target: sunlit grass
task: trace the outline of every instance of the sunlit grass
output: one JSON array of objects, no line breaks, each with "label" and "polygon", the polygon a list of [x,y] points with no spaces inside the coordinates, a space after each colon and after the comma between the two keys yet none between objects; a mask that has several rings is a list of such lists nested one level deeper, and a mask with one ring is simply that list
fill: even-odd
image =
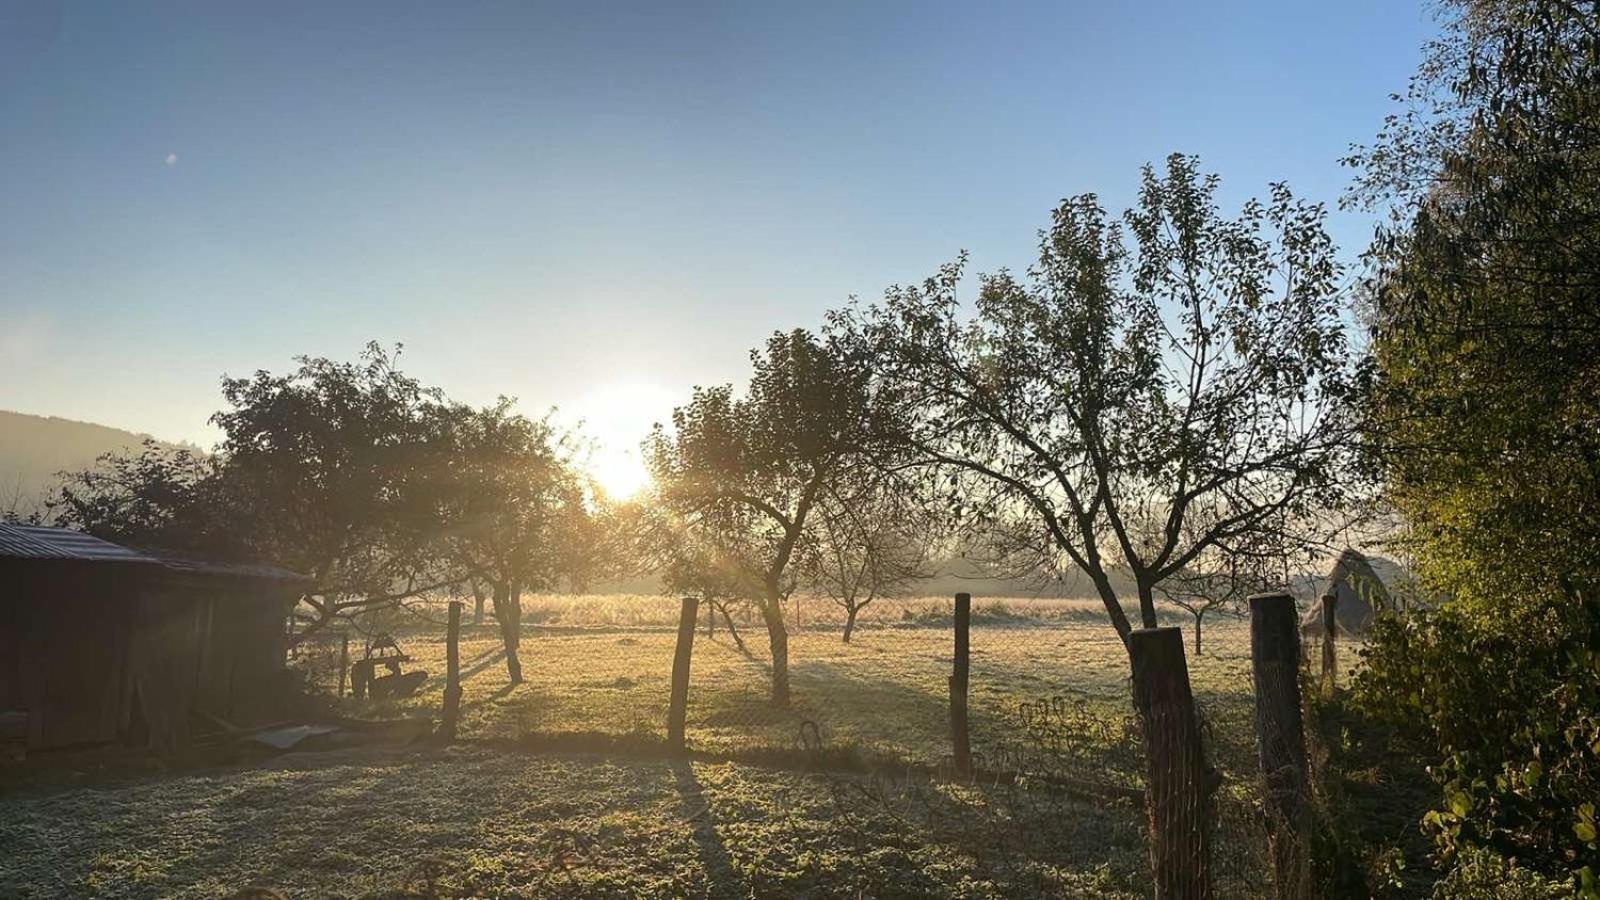
[{"label": "sunlit grass", "polygon": [[[812,598],[801,607],[804,624],[789,637],[793,701],[782,710],[769,703],[770,661],[766,632],[757,618],[735,617],[746,649],[738,650],[719,619],[713,637],[706,636],[702,617],[693,656],[686,739],[692,748],[717,753],[802,746],[802,725],[815,723],[827,747],[935,766],[949,755],[948,690],[952,648],[947,597],[886,602],[847,645],[823,610],[832,604]],[[525,684],[510,687],[498,634],[491,623],[464,631],[462,737],[516,738],[531,734],[591,733],[664,735],[679,601],[653,596],[526,597],[521,653]],[[1120,783],[1137,783],[1142,762],[1120,736],[1132,711],[1127,656],[1095,600],[994,600],[975,602],[970,690],[974,744],[981,755],[1016,737],[1019,704],[1060,697],[1084,723],[1084,740],[1105,740],[1106,747],[1082,746],[1081,763]],[[1213,751],[1222,763],[1248,767],[1252,758],[1248,634],[1243,622],[1225,618],[1207,626],[1206,654],[1189,660],[1194,691],[1209,719],[1227,726]],[[402,645],[433,677],[401,708],[437,711],[442,701],[444,662],[443,629],[431,626],[401,634]]]},{"label": "sunlit grass", "polygon": [[[461,747],[290,754],[272,762],[81,786],[37,787],[9,794],[0,824],[0,896],[214,897],[251,882],[279,885],[295,896],[354,896],[403,884],[421,859],[443,860],[448,890],[472,896],[607,897],[1132,897],[1144,894],[1143,811],[1127,800],[1013,790],[1000,783],[950,783],[891,769],[870,773],[771,767],[760,752],[799,746],[802,722],[816,722],[829,750],[936,766],[949,752],[947,696],[951,638],[942,597],[885,605],[848,646],[820,615],[790,637],[794,702],[784,710],[769,704],[766,638],[758,623],[740,624],[749,652],[739,652],[719,622],[715,638],[697,633],[687,729],[694,760],[534,751],[529,735],[647,736],[646,744],[664,735],[678,601],[657,597],[529,597],[522,649],[525,683],[510,689],[494,624],[466,628],[461,645],[464,697]],[[1018,737],[1017,704],[1063,696],[1083,726],[1060,756],[1068,775],[1128,787],[1142,784],[1143,751],[1120,738],[1130,706],[1126,653],[1090,601],[984,601],[973,628],[971,689],[974,743],[981,757]],[[1189,662],[1233,820],[1248,819],[1254,788],[1247,628],[1224,619],[1208,629],[1207,654]],[[418,695],[399,703],[350,711],[372,715],[437,713],[443,690],[444,629],[433,622],[399,629],[400,644],[431,677]],[[1246,824],[1241,835],[1219,837],[1218,875],[1232,897],[1258,894],[1262,841]]]}]

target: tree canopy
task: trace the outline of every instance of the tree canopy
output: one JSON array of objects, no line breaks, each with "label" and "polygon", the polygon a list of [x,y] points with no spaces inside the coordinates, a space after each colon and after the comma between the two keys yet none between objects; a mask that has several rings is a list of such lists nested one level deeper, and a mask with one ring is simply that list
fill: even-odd
[{"label": "tree canopy", "polygon": [[493,586],[515,678],[513,599],[521,589],[550,587],[559,577],[587,577],[595,571],[595,508],[566,451],[566,440],[548,422],[519,416],[508,399],[482,409],[460,405],[401,371],[396,354],[371,344],[355,363],[304,357],[287,375],[264,372],[222,381],[226,408],[212,418],[224,435],[212,454],[147,445],[140,454],[108,456],[93,469],[69,475],[50,504],[54,522],[136,545],[195,551],[228,558],[269,560],[311,575],[315,583],[303,599],[318,629],[339,616],[370,610],[475,580]]},{"label": "tree canopy", "polygon": [[851,308],[835,317],[835,326],[875,349],[886,394],[913,416],[903,435],[912,456],[941,473],[951,505],[1038,570],[1076,566],[1092,579],[1116,630],[1125,637],[1132,627],[1110,577],[1119,570],[1133,579],[1143,625],[1156,625],[1154,588],[1208,551],[1307,541],[1319,514],[1342,503],[1353,442],[1350,404],[1359,374],[1342,315],[1342,274],[1320,205],[1297,200],[1283,184],[1228,219],[1216,207],[1217,177],[1202,175],[1194,158],[1174,154],[1163,171],[1145,167],[1137,205],[1115,218],[1092,193],[1070,198],[1057,207],[1026,280],[1005,271],[980,277],[974,315],[968,319],[956,293],[964,274],[964,257],[919,286],[893,288],[878,305]]},{"label": "tree canopy", "polygon": [[816,529],[815,509],[830,497],[848,492],[853,479],[874,464],[890,409],[877,403],[866,361],[839,342],[798,330],[773,334],[762,350],[751,353],[752,373],[745,395],[736,396],[731,386],[696,388],[688,404],[673,411],[671,431],[658,426],[648,442],[647,453],[660,501],[689,527],[707,534],[706,545],[720,549],[719,560],[748,566],[747,579],[760,586],[759,602],[773,656],[772,698],[779,704],[788,700],[787,639],[782,602],[796,587],[799,572],[791,565],[802,556]]},{"label": "tree canopy", "polygon": [[1392,216],[1375,243],[1370,318],[1380,375],[1370,431],[1377,462],[1425,569],[1448,593],[1493,604],[1512,594],[1552,589],[1561,580],[1594,580],[1600,568],[1600,361],[1600,16],[1592,5],[1543,0],[1485,3],[1446,3],[1446,26],[1406,94],[1406,111],[1391,118],[1375,143],[1350,157],[1362,174],[1349,201],[1388,210]]}]

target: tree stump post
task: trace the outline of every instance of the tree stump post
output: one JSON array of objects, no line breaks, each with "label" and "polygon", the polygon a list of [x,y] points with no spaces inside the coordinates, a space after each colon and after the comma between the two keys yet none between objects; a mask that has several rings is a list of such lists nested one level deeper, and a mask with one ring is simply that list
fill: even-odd
[{"label": "tree stump post", "polygon": [[1213,897],[1211,862],[1211,773],[1204,757],[1200,725],[1188,676],[1181,630],[1175,626],[1132,630],[1128,642],[1132,673],[1134,703],[1141,721],[1148,763],[1146,795],[1149,819],[1151,861],[1155,896],[1159,900]]},{"label": "tree stump post", "polygon": [[1324,690],[1331,693],[1336,684],[1337,655],[1335,641],[1337,626],[1336,612],[1338,603],[1338,593],[1331,589],[1323,596],[1322,617],[1323,630],[1322,645],[1322,678]]},{"label": "tree stump post", "polygon": [[341,698],[345,696],[347,674],[349,667],[349,648],[350,638],[348,632],[343,632],[339,663],[338,690],[337,696]]},{"label": "tree stump post", "polygon": [[969,593],[956,593],[954,600],[954,628],[953,671],[948,680],[951,736],[954,766],[961,775],[967,776],[972,773],[968,709],[968,695],[970,664],[970,616],[971,598]]},{"label": "tree stump post", "polygon": [[692,597],[683,597],[672,674],[667,737],[669,747],[675,751],[682,751],[685,747],[687,700],[690,677],[693,644],[696,629],[698,598]]},{"label": "tree stump post", "polygon": [[1255,724],[1261,770],[1265,785],[1264,801],[1277,897],[1281,900],[1298,900],[1313,897],[1308,849],[1309,832],[1308,761],[1304,737],[1298,666],[1298,618],[1292,596],[1284,591],[1251,596],[1251,646],[1255,700]]},{"label": "tree stump post", "polygon": [[444,692],[441,719],[440,736],[447,741],[452,741],[456,738],[462,692],[460,678],[459,638],[463,606],[463,602],[451,600],[448,607],[447,646],[447,678]]}]

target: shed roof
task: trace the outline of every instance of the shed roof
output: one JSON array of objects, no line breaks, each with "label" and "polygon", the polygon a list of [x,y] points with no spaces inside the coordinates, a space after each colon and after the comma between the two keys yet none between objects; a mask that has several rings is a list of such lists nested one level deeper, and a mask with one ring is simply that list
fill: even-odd
[{"label": "shed roof", "polygon": [[227,562],[171,554],[163,551],[154,553],[155,559],[167,569],[177,572],[207,575],[291,582],[311,583],[314,579],[293,571],[268,564]]},{"label": "shed roof", "polygon": [[0,523],[0,557],[20,559],[147,563],[154,562],[152,558],[126,547],[86,534],[68,529],[40,526]]},{"label": "shed roof", "polygon": [[70,529],[42,526],[0,523],[0,559],[59,560],[98,563],[131,563],[157,566],[178,573],[291,582],[311,582],[309,577],[272,565],[217,561],[157,550],[140,551]]}]

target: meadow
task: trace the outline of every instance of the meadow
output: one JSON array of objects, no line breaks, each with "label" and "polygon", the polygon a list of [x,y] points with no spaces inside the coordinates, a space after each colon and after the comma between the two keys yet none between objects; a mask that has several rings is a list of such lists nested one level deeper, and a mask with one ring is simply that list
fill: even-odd
[{"label": "meadow", "polygon": [[[1144,761],[1131,711],[1125,652],[1091,601],[1006,600],[975,603],[970,693],[977,764],[1026,776],[951,779],[946,680],[952,656],[948,598],[897,601],[872,610],[848,645],[819,600],[808,603],[790,641],[794,702],[782,711],[768,703],[765,631],[741,624],[746,650],[738,649],[719,620],[713,637],[697,633],[690,689],[686,759],[661,753],[678,601],[656,597],[528,597],[521,652],[526,682],[512,688],[492,623],[462,629],[462,738],[456,746],[292,754],[253,764],[29,787],[11,792],[0,847],[0,896],[216,896],[224,888],[259,882],[287,887],[293,896],[359,896],[425,880],[437,867],[443,894],[492,896],[829,897],[1141,896],[1146,861],[1140,788]],[[1211,759],[1220,772],[1218,878],[1226,896],[1257,896],[1266,871],[1250,812],[1255,791],[1247,626],[1222,618],[1206,629],[1206,654],[1189,659],[1194,690],[1209,727]],[[438,711],[444,684],[444,630],[428,611],[389,623],[404,650],[431,675],[417,694],[402,701],[342,708],[368,716],[425,715]],[[327,644],[300,660],[323,686]],[[1045,782],[1055,775],[1080,786],[1066,791]]]}]

